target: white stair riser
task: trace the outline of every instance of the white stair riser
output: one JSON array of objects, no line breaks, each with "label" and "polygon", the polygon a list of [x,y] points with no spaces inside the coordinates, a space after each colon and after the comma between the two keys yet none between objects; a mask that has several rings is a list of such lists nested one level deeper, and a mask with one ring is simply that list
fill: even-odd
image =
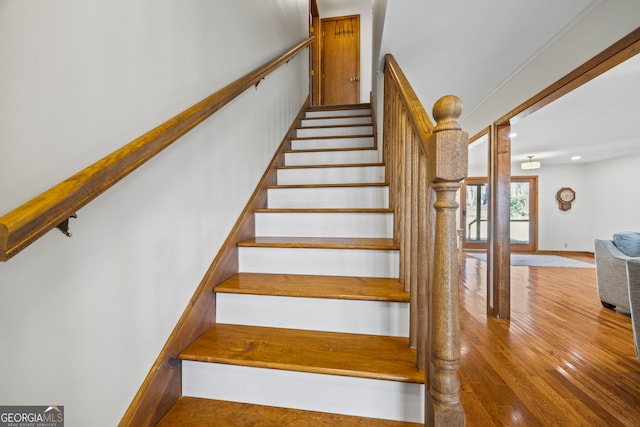
[{"label": "white stair riser", "polygon": [[278,169],[277,174],[277,179],[278,185],[295,185],[316,184],[365,183],[380,183],[384,182],[385,176],[385,171],[384,166],[359,166],[357,167],[318,167],[306,168]]},{"label": "white stair riser", "polygon": [[291,140],[292,150],[308,150],[325,149],[348,148],[374,148],[374,140],[372,136],[370,137],[345,137],[327,138],[293,139]]},{"label": "white stair riser", "polygon": [[409,337],[409,303],[313,298],[221,293],[216,293],[216,323],[323,331],[405,337]]},{"label": "white stair riser", "polygon": [[389,208],[389,190],[388,186],[361,186],[359,187],[313,187],[307,188],[303,187],[299,188],[268,188],[268,207],[273,209],[280,208]]},{"label": "white stair riser", "polygon": [[331,136],[361,135],[373,135],[373,127],[369,125],[367,126],[351,126],[337,127],[315,128],[298,128],[296,131],[296,137],[308,137]]},{"label": "white stair riser", "polygon": [[285,153],[285,165],[290,166],[313,165],[340,164],[350,164],[373,163],[379,162],[379,158],[377,150],[369,150],[324,151],[312,152],[291,152]]},{"label": "white stair riser", "polygon": [[371,110],[368,108],[364,108],[362,109],[358,109],[336,110],[328,110],[308,111],[304,114],[306,118],[319,117],[328,117],[362,115],[371,115]]},{"label": "white stair riser", "polygon": [[393,213],[337,212],[258,212],[255,215],[255,230],[256,236],[287,237],[330,237],[353,238],[393,238]]},{"label": "white stair riser", "polygon": [[300,122],[302,127],[329,126],[352,125],[360,124],[361,125],[372,125],[372,120],[371,116],[355,116],[353,117],[340,117],[318,118],[312,118],[304,119]]},{"label": "white stair riser", "polygon": [[316,411],[411,422],[424,422],[424,385],[420,384],[332,375],[310,373],[210,363],[182,361],[182,395],[187,396]]},{"label": "white stair riser", "polygon": [[336,249],[298,248],[250,247],[240,247],[238,251],[239,265],[239,272],[248,272],[282,274],[305,274],[312,275],[385,277],[398,278],[399,255],[397,250]]}]

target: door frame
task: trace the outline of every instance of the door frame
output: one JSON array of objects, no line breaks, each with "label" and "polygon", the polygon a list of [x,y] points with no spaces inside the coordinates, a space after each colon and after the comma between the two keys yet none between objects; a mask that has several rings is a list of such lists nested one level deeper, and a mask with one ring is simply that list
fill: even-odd
[{"label": "door frame", "polygon": [[310,22],[309,35],[311,36],[316,36],[311,46],[310,63],[310,80],[311,84],[310,93],[311,94],[310,105],[320,105],[321,101],[320,97],[321,93],[320,81],[321,59],[321,44],[322,40],[321,33],[321,25],[319,12],[317,4],[317,0],[310,0]]}]

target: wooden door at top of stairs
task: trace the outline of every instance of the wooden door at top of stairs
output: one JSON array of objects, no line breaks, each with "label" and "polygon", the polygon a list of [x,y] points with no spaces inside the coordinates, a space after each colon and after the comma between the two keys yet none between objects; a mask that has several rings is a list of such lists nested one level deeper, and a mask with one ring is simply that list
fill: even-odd
[{"label": "wooden door at top of stairs", "polygon": [[360,88],[360,15],[354,15],[322,19],[322,94],[321,101],[323,105],[355,104],[360,102],[359,96]]}]

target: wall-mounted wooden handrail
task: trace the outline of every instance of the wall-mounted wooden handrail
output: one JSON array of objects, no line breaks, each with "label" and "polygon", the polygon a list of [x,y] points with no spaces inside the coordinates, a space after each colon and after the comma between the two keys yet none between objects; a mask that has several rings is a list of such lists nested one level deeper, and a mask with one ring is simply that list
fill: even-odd
[{"label": "wall-mounted wooden handrail", "polygon": [[285,63],[313,42],[313,36],[288,50],[278,57],[228,85],[165,122],[105,157],[0,218],[0,261],[6,261],[43,235],[69,218],[77,211],[207,118],[252,86],[256,85],[266,76]]},{"label": "wall-mounted wooden handrail", "polygon": [[445,96],[438,100],[433,107],[434,126],[394,58],[388,54],[385,62],[384,91],[383,153],[386,165],[386,177],[390,187],[390,203],[394,210],[394,238],[400,246],[400,280],[410,294],[410,344],[417,349],[417,368],[425,370],[426,381],[425,424],[431,426],[465,426],[465,414],[460,402],[460,389],[457,374],[460,358],[460,325],[458,315],[458,292],[459,274],[457,250],[456,211],[458,207],[456,193],[467,172],[468,135],[461,130],[457,120],[460,116],[462,105],[459,99],[453,96]]}]

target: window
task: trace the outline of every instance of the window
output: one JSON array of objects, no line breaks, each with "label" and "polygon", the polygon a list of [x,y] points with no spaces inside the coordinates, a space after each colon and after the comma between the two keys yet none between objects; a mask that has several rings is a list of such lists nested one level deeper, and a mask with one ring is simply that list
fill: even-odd
[{"label": "window", "polygon": [[[537,176],[519,176],[511,178],[510,207],[510,238],[512,251],[533,252],[537,251]],[[463,242],[463,247],[471,249],[486,249],[489,228],[488,219],[488,180],[485,176],[478,178],[468,178],[464,181],[461,192],[461,223],[464,229]]]}]

